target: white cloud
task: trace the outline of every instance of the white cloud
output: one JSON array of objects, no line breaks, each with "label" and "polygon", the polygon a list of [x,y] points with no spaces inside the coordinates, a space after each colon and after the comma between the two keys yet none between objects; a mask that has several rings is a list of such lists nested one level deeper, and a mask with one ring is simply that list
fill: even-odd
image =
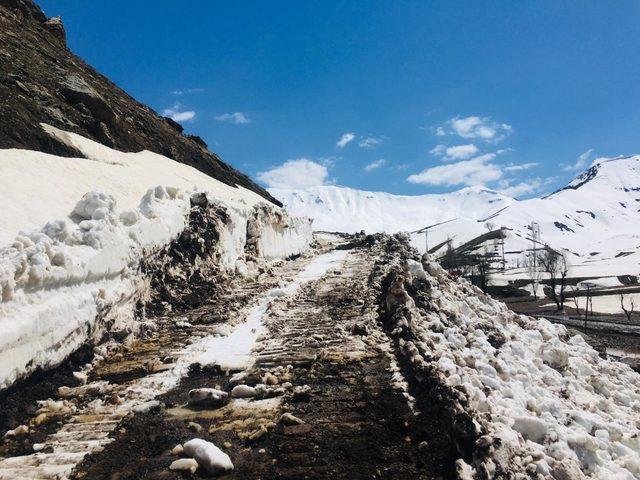
[{"label": "white cloud", "polygon": [[383,142],[383,137],[367,137],[361,139],[358,144],[360,148],[373,148],[379,145]]},{"label": "white cloud", "polygon": [[410,183],[414,183],[428,185],[443,185],[450,186],[463,184],[468,186],[482,184],[495,181],[502,177],[502,171],[499,166],[488,162],[494,159],[496,155],[493,153],[488,153],[469,160],[462,161],[455,163],[428,168],[417,174],[410,175],[407,179]]},{"label": "white cloud", "polygon": [[348,133],[343,134],[336,144],[337,147],[342,149],[343,148],[349,143],[355,139],[355,134],[350,132]]},{"label": "white cloud", "polygon": [[502,194],[513,197],[517,197],[525,195],[534,193],[539,191],[543,184],[540,179],[531,179],[519,183],[514,185],[510,185],[510,181],[502,182],[502,188],[498,190]]},{"label": "white cloud", "polygon": [[168,108],[163,110],[162,115],[168,117],[177,122],[181,122],[193,120],[197,114],[193,111],[182,110],[182,104],[176,103],[172,108]]},{"label": "white cloud", "polygon": [[594,150],[590,149],[580,154],[575,163],[568,165],[562,164],[564,171],[576,171],[584,169],[587,165],[588,161],[592,154]]},{"label": "white cloud", "polygon": [[263,182],[270,188],[281,188],[302,189],[325,184],[327,180],[328,170],[326,166],[305,158],[299,158],[301,159],[289,160],[282,164],[267,171],[261,172],[257,175],[258,179]]},{"label": "white cloud", "polygon": [[510,172],[527,170],[535,167],[539,165],[539,163],[535,162],[528,162],[530,163],[516,164],[510,164],[504,167],[504,171]]},{"label": "white cloud", "polygon": [[215,117],[215,120],[222,122],[227,122],[235,124],[247,124],[252,122],[243,112],[234,112],[232,113],[224,113]]},{"label": "white cloud", "polygon": [[366,171],[371,171],[379,168],[386,164],[386,160],[384,159],[380,159],[378,160],[370,163],[364,167],[365,172]]},{"label": "white cloud", "polygon": [[499,123],[492,121],[489,117],[471,116],[462,118],[458,117],[450,119],[443,125],[436,128],[435,132],[436,136],[443,136],[448,134],[452,134],[467,139],[478,139],[496,142],[501,140],[511,133],[512,127],[505,123]]},{"label": "white cloud", "polygon": [[444,161],[460,160],[464,160],[472,157],[478,153],[479,149],[473,144],[467,144],[465,145],[460,145],[448,147],[441,145],[437,146],[430,152],[438,156],[444,155]]},{"label": "white cloud", "polygon": [[445,145],[439,144],[431,150],[430,149],[430,153],[436,156],[440,156],[444,154],[446,150],[447,147]]}]

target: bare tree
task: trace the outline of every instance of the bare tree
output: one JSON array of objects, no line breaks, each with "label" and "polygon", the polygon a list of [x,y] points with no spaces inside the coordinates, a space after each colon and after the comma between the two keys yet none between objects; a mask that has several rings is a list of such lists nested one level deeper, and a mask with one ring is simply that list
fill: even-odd
[{"label": "bare tree", "polygon": [[629,307],[625,307],[625,295],[624,293],[620,293],[620,301],[621,307],[626,316],[628,321],[631,322],[631,318],[634,312],[635,308],[635,304],[634,299],[633,297],[629,297],[629,299],[628,303]]},{"label": "bare tree", "polygon": [[473,265],[471,267],[471,282],[478,287],[484,292],[486,292],[489,281],[490,269],[489,253],[485,247],[482,254],[478,254]]},{"label": "bare tree", "polygon": [[452,240],[451,238],[447,238],[446,246],[446,250],[444,258],[443,266],[451,273],[455,270],[457,266],[456,255]]},{"label": "bare tree", "polygon": [[573,303],[574,308],[576,312],[576,315],[580,316],[580,309],[578,299],[579,296],[578,293],[580,291],[577,287],[573,287],[572,291],[572,295],[566,298],[569,300]]},{"label": "bare tree", "polygon": [[551,291],[551,298],[555,303],[558,311],[563,311],[564,307],[565,297],[566,279],[568,272],[568,266],[565,255],[546,246],[540,255],[538,260],[541,267],[549,276],[549,284]]}]

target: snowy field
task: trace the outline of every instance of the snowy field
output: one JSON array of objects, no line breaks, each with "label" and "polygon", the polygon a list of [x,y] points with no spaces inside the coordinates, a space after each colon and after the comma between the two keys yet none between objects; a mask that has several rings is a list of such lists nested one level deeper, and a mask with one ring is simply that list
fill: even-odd
[{"label": "snowy field", "polygon": [[249,237],[262,260],[276,260],[304,252],[311,241],[311,226],[309,220],[294,218],[249,190],[228,186],[190,167],[150,152],[122,153],[77,135],[44,125],[45,130],[85,154],[88,159],[66,158],[30,151],[13,149],[0,151],[0,274],[0,327],[4,333],[0,341],[0,388],[8,386],[16,379],[40,366],[56,365],[89,339],[97,340],[103,332],[95,319],[101,316],[101,323],[110,323],[112,329],[130,327],[134,321],[134,304],[147,286],[139,269],[140,262],[175,239],[187,225],[192,193],[205,192],[209,202],[217,202],[226,212],[227,217],[218,245],[221,264],[231,272],[247,273],[245,248]]}]

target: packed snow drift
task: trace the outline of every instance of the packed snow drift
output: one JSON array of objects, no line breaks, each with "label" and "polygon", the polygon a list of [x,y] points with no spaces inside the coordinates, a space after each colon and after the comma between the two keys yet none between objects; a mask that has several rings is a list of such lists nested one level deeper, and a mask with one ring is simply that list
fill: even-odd
[{"label": "packed snow drift", "polygon": [[149,286],[140,268],[141,263],[174,241],[186,228],[193,202],[201,202],[203,192],[207,202],[217,204],[221,212],[219,239],[215,246],[221,268],[246,275],[254,274],[256,262],[281,259],[304,252],[311,240],[310,220],[292,217],[247,189],[230,187],[187,166],[150,152],[121,153],[77,135],[44,125],[47,131],[81,151],[88,159],[58,157],[37,152],[13,149],[0,151],[0,269],[0,327],[3,333],[0,343],[0,389],[38,368],[56,365],[88,340],[98,341],[106,329],[135,331],[135,304],[144,297]]},{"label": "packed snow drift", "polygon": [[377,269],[377,278],[384,290],[382,299],[386,326],[397,343],[403,363],[413,378],[432,379],[448,388],[455,412],[470,417],[475,427],[475,442],[470,451],[462,451],[457,467],[462,478],[536,478],[579,479],[586,475],[590,478],[628,480],[640,478],[640,376],[627,365],[604,359],[579,336],[570,336],[565,327],[513,313],[502,303],[491,299],[464,280],[455,281],[429,256],[418,257],[408,246],[406,236],[386,240]]}]

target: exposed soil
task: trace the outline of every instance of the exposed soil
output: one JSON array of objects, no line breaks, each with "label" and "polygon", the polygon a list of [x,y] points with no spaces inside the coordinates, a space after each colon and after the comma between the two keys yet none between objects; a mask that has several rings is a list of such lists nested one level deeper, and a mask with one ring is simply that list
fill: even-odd
[{"label": "exposed soil", "polygon": [[[254,386],[268,373],[278,374],[278,386],[285,384],[285,396],[232,404],[219,409],[195,409],[184,405],[190,388],[213,387],[229,390],[235,382],[214,369],[193,369],[178,387],[159,397],[166,409],[135,415],[124,421],[112,435],[115,440],[102,451],[86,458],[75,472],[74,478],[109,479],[184,478],[167,468],[177,457],[169,452],[174,446],[194,437],[208,439],[225,450],[233,460],[236,469],[224,478],[314,479],[329,478],[374,479],[410,478],[415,479],[448,478],[452,473],[458,445],[453,445],[447,416],[442,416],[447,399],[442,396],[425,397],[414,411],[402,389],[393,385],[393,347],[375,316],[377,293],[368,283],[373,262],[366,254],[352,252],[341,269],[302,289],[295,298],[282,298],[270,308],[267,320],[269,334],[259,343],[255,365],[246,373],[243,382]],[[299,425],[288,425],[278,421],[282,412],[288,412],[305,422]],[[297,386],[309,386],[304,394],[291,392]],[[203,429],[199,432],[192,431],[189,422],[195,422]]]}]

